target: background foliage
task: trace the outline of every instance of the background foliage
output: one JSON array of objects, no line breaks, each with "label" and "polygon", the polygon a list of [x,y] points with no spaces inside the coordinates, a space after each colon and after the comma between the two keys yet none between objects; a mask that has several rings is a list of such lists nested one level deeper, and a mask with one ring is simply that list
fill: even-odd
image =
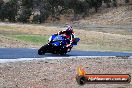
[{"label": "background foliage", "polygon": [[[81,15],[82,15],[82,17],[88,16],[89,12],[90,9],[94,9],[95,12],[98,12],[98,10],[102,5],[102,3],[105,3],[107,7],[110,7],[112,5],[109,3],[113,3],[112,7],[113,6],[116,7],[117,5],[117,4],[116,0],[10,0],[8,1],[4,0],[0,0],[0,19],[1,21],[18,22],[28,23],[29,22],[37,23],[41,23],[46,21],[48,17],[51,17],[53,21],[58,20],[59,20],[60,15],[62,15],[66,13],[70,10],[72,10],[74,12],[74,16]],[[130,2],[128,1],[130,0],[126,0],[126,3]]]}]

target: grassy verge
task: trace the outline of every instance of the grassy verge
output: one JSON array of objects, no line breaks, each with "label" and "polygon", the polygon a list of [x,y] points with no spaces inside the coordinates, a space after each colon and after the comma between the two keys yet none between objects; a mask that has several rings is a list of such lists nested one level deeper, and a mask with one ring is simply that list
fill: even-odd
[{"label": "grassy verge", "polygon": [[[114,44],[110,45],[108,44],[104,44],[106,43],[102,41],[101,43],[99,40],[95,43],[94,42],[90,44],[84,44],[81,42],[79,42],[78,46],[74,47],[74,49],[83,50],[98,51],[121,51],[128,52],[132,52],[132,49],[131,48],[127,46],[121,47],[117,46],[120,44]],[[34,35],[11,35],[7,37],[9,37],[14,38],[18,40],[24,41],[28,43],[36,44],[37,45],[41,45],[47,43],[47,41],[49,37],[49,36]]]},{"label": "grassy verge", "polygon": [[45,44],[47,41],[49,37],[50,36],[46,36],[36,35],[10,35],[10,37],[20,40],[25,41],[30,43],[39,44],[37,45],[41,44]]}]

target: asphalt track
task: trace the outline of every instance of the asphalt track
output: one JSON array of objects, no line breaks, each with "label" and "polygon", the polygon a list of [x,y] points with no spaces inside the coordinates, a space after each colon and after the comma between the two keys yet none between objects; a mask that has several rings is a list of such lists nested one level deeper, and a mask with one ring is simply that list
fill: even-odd
[{"label": "asphalt track", "polygon": [[0,48],[0,59],[12,59],[27,58],[37,58],[52,57],[64,57],[79,56],[120,56],[118,57],[122,56],[127,57],[131,57],[132,55],[132,53],[122,52],[107,52],[93,51],[81,51],[73,50],[65,55],[63,56],[52,54],[38,55],[37,52],[38,49],[23,48]]}]

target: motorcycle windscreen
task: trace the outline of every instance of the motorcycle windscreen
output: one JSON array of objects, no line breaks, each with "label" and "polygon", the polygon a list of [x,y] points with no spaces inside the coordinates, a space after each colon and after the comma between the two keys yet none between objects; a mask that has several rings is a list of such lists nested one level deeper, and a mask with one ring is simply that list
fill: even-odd
[{"label": "motorcycle windscreen", "polygon": [[63,35],[58,35],[54,37],[53,41],[63,41],[65,39],[61,36]]}]

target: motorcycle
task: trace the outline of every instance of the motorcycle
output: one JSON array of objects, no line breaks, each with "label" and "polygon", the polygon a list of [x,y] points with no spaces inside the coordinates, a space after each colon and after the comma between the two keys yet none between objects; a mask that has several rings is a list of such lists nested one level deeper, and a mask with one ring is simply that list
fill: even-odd
[{"label": "motorcycle", "polygon": [[74,40],[72,42],[64,36],[62,35],[53,34],[49,39],[49,43],[48,43],[40,48],[38,51],[39,56],[40,55],[44,55],[46,53],[50,53],[55,54],[64,55],[69,52],[70,52],[73,46],[76,46],[80,39],[79,38],[75,38],[71,39]]}]

